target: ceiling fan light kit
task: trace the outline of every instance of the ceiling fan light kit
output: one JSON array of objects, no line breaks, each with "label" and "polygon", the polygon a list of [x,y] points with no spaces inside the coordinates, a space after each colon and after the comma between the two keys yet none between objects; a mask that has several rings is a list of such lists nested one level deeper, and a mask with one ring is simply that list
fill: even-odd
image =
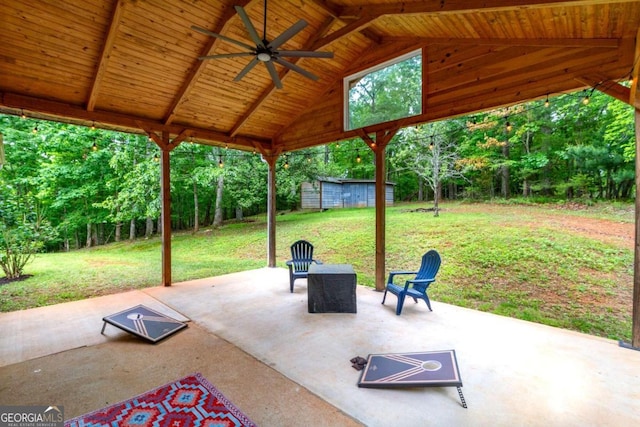
[{"label": "ceiling fan light kit", "polygon": [[253,56],[249,63],[235,76],[234,81],[239,81],[259,63],[264,63],[276,87],[282,89],[282,83],[273,62],[315,81],[319,79],[316,75],[298,66],[294,63],[282,59],[282,57],[303,58],[333,58],[333,52],[324,52],[297,50],[278,50],[280,46],[297,34],[308,25],[306,21],[301,19],[270,42],[268,41],[266,32],[267,16],[267,0],[264,1],[264,24],[263,35],[261,39],[245,11],[241,6],[234,6],[235,9],[247,30],[250,37],[255,44],[255,47],[242,42],[196,26],[190,27],[195,31],[220,39],[244,48],[245,52],[221,54],[202,56],[197,59],[202,60]]}]

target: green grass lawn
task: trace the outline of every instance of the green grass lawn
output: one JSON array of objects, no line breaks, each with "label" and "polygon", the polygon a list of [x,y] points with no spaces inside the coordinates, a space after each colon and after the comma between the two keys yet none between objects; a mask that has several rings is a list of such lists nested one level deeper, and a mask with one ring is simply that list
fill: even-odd
[{"label": "green grass lawn", "polygon": [[[415,209],[431,207],[426,204],[399,205],[387,209],[386,253],[388,270],[417,268],[422,254],[432,247],[440,252],[443,262],[437,281],[429,290],[433,300],[615,339],[630,340],[633,276],[633,236],[619,237],[613,230],[633,228],[633,206],[599,205],[585,209],[512,205],[447,203],[438,217]],[[67,253],[41,254],[24,270],[29,279],[0,286],[0,311],[10,311],[159,285],[161,278],[161,251],[159,238],[125,242]],[[316,257],[327,263],[351,263],[358,274],[359,285],[374,286],[375,244],[375,211],[369,208],[289,213],[277,217],[277,264],[283,268],[289,256],[289,245],[300,237],[311,241],[316,249]],[[217,229],[205,229],[196,234],[176,233],[172,241],[172,279],[177,282],[266,266],[266,216],[260,216],[241,223],[231,222]]]}]

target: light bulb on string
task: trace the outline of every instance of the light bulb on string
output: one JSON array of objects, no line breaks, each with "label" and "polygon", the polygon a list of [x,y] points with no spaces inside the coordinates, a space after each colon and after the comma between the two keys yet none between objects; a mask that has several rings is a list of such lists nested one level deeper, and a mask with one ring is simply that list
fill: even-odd
[{"label": "light bulb on string", "polygon": [[95,125],[95,121],[93,121],[91,126],[91,130],[95,130],[96,129]]},{"label": "light bulb on string", "polygon": [[38,129],[37,124],[33,129],[33,131],[32,129],[33,134],[37,134],[38,133]]},{"label": "light bulb on string", "polygon": [[219,168],[224,168],[224,163],[222,159],[222,156],[219,156],[219,162],[218,164]]},{"label": "light bulb on string", "polygon": [[97,143],[94,141],[92,146],[92,150],[95,151],[99,150],[98,149]]},{"label": "light bulb on string", "polygon": [[547,93],[546,99],[544,105],[547,109],[550,105],[549,96]]},{"label": "light bulb on string", "polygon": [[508,133],[512,131],[512,126],[508,119],[505,125],[506,130]]},{"label": "light bulb on string", "polygon": [[358,151],[357,152],[356,162],[359,163],[361,162],[361,158]]},{"label": "light bulb on string", "polygon": [[21,117],[22,119],[26,119],[27,117],[25,113],[24,114],[24,110],[21,110]]},{"label": "light bulb on string", "polygon": [[284,169],[288,169],[289,167],[289,165],[288,158],[285,158]]},{"label": "light bulb on string", "polygon": [[434,146],[434,139],[433,135],[431,135],[430,140],[429,149],[432,150],[433,150]]},{"label": "light bulb on string", "polygon": [[584,106],[588,105],[590,101],[589,96],[590,95],[586,94],[583,99],[582,102]]}]

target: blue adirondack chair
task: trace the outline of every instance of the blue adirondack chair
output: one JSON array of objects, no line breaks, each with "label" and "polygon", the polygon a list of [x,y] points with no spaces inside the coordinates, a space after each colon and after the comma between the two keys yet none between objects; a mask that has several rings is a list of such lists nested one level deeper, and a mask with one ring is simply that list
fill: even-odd
[{"label": "blue adirondack chair", "polygon": [[[430,284],[435,282],[435,277],[441,265],[441,258],[438,252],[434,250],[430,250],[423,255],[421,266],[419,271],[394,271],[390,272],[382,303],[383,305],[388,291],[396,295],[398,299],[397,303],[396,314],[400,315],[402,311],[404,302],[406,296],[412,297],[416,303],[418,298],[423,299],[426,303],[430,311],[432,311],[429,298],[427,294],[427,290]],[[394,276],[398,275],[415,275],[414,279],[406,280],[405,285],[398,285],[393,283]]]},{"label": "blue adirondack chair", "polygon": [[298,240],[291,245],[291,255],[292,259],[286,262],[289,269],[290,281],[290,291],[292,294],[295,280],[301,278],[307,278],[309,268],[312,263],[321,264],[323,263],[313,258],[313,254],[314,248],[312,244],[305,240]]}]

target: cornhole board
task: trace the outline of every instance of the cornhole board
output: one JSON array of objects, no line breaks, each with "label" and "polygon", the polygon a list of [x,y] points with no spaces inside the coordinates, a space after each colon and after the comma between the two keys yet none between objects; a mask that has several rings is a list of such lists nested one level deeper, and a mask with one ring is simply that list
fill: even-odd
[{"label": "cornhole board", "polygon": [[395,388],[418,387],[456,387],[463,407],[468,408],[461,389],[462,385],[456,357],[455,350],[436,351],[407,353],[377,354],[370,354],[365,367],[361,374],[358,386],[366,388]]},{"label": "cornhole board", "polygon": [[153,343],[155,343],[187,327],[186,323],[177,320],[151,309],[143,305],[139,305],[123,311],[104,317],[102,322],[104,322],[101,333],[104,334],[105,326],[109,324]]}]

